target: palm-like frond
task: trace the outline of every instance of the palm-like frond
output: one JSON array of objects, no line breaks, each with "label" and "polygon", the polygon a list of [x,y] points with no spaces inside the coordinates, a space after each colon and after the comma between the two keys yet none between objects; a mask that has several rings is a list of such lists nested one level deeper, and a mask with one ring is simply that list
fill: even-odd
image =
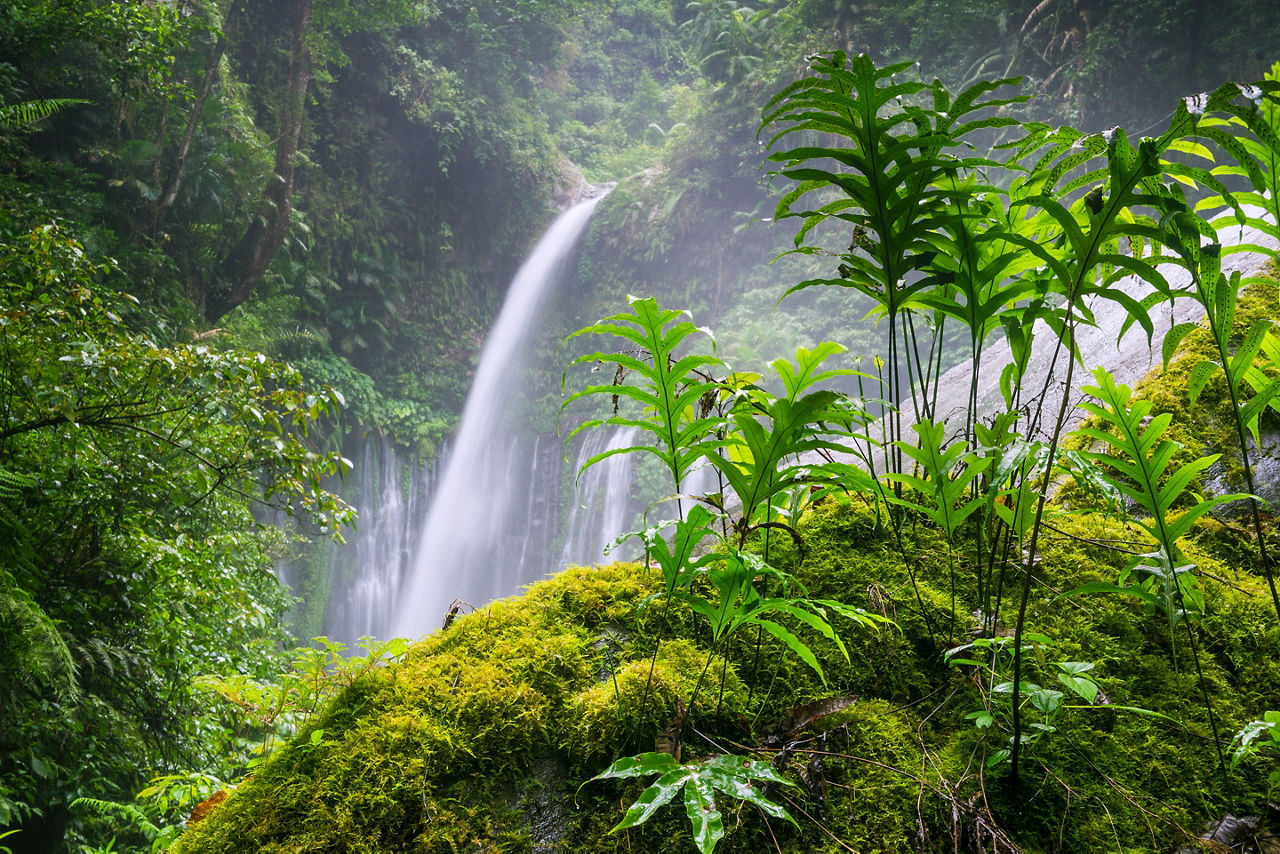
[{"label": "palm-like frond", "polygon": [[70,106],[87,103],[85,99],[65,98],[57,98],[21,102],[9,105],[0,105],[0,128],[19,128],[33,125]]}]

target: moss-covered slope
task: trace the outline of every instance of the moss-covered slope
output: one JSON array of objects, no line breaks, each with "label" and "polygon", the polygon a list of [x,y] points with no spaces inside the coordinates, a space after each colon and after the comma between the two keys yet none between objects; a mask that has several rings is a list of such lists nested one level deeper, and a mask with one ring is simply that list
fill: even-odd
[{"label": "moss-covered slope", "polygon": [[[690,702],[705,666],[707,675],[684,725],[684,759],[716,751],[759,752],[798,785],[768,792],[797,818],[798,829],[738,803],[721,803],[728,834],[721,850],[860,851],[947,850],[1010,844],[1036,851],[1169,850],[1221,814],[1265,810],[1264,768],[1245,765],[1223,787],[1185,644],[1172,657],[1168,622],[1125,599],[1058,595],[1087,581],[1112,581],[1126,557],[1109,546],[1137,539],[1135,531],[1075,514],[1056,519],[1029,619],[1039,635],[1032,678],[1047,687],[1055,685],[1056,661],[1090,662],[1106,702],[1068,702],[1051,718],[1028,706],[1026,719],[1043,726],[1018,790],[1005,786],[1005,770],[983,765],[1008,740],[993,679],[972,666],[945,666],[939,652],[969,640],[967,625],[947,620],[951,593],[944,545],[921,529],[906,541],[906,560],[864,507],[828,500],[811,511],[804,526],[806,555],[798,570],[814,596],[834,596],[894,618],[902,629],[848,629],[850,662],[818,643],[828,684],[766,636],[758,649],[754,633],[708,664],[705,626],[638,603],[653,592],[656,572],[633,564],[571,569],[517,597],[493,604],[417,644],[403,661],[359,682],[182,840],[182,852],[615,851],[694,850],[683,808],[667,806],[642,828],[608,834],[644,786],[637,780],[583,783],[617,757],[649,750]],[[1203,574],[1209,613],[1201,622],[1201,658],[1220,732],[1228,734],[1272,706],[1280,692],[1280,632],[1258,579],[1233,567],[1234,533],[1209,522],[1191,547]],[[958,614],[970,613],[968,556],[957,555]],[[847,698],[797,730],[803,704],[831,697]],[[996,698],[993,726],[973,725],[984,694]],[[796,557],[775,543],[772,560],[786,565]]]}]

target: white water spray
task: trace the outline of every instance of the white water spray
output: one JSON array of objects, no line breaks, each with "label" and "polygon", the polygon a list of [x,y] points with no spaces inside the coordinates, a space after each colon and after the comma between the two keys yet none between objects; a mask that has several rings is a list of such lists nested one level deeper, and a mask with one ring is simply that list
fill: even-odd
[{"label": "white water spray", "polygon": [[[631,496],[634,485],[632,454],[616,454],[583,471],[582,466],[595,455],[635,445],[640,431],[635,427],[625,427],[611,431],[600,428],[587,431],[576,460],[574,473],[582,472],[575,485],[575,500],[566,527],[567,535],[560,559],[562,565],[602,558],[620,536],[628,531],[634,503]],[[626,559],[635,550],[624,547],[609,552],[614,559]]]},{"label": "white water spray", "polygon": [[[325,634],[353,648],[360,636],[389,637],[391,615],[387,604],[394,602],[401,581],[413,560],[412,550],[417,538],[416,526],[424,507],[418,506],[431,493],[431,470],[415,461],[402,461],[393,444],[383,439],[366,442],[361,456],[359,494],[356,504],[360,527],[352,533],[347,549],[334,548],[330,571],[332,592],[325,624]],[[402,481],[402,468],[407,468],[407,483]]]},{"label": "white water spray", "polygon": [[524,380],[516,368],[524,360],[531,331],[536,329],[543,304],[560,277],[600,198],[584,201],[562,214],[542,238],[515,276],[502,309],[487,338],[461,420],[455,443],[430,508],[412,570],[397,604],[392,634],[414,638],[439,627],[450,604],[457,598],[477,607],[495,598],[514,593],[542,568],[522,559],[531,547],[555,538],[555,506],[558,502],[558,468],[550,478],[539,476],[539,450],[535,444],[504,416],[521,396]]}]

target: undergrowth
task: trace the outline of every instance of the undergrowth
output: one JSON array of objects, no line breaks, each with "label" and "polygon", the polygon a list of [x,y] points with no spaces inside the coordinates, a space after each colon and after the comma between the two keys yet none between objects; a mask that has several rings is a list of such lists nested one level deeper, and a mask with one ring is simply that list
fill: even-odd
[{"label": "undergrowth", "polygon": [[[813,595],[836,593],[895,618],[898,625],[850,642],[848,663],[830,646],[814,646],[826,664],[826,687],[780,643],[767,638],[759,667],[730,667],[723,706],[691,713],[689,750],[700,751],[750,744],[800,786],[768,791],[801,820],[798,829],[744,806],[725,814],[735,849],[801,851],[844,850],[836,839],[857,851],[951,850],[953,839],[1008,839],[1027,850],[1168,850],[1223,810],[1265,809],[1265,766],[1245,767],[1229,793],[1219,789],[1204,714],[1186,699],[1195,684],[1171,666],[1164,619],[1122,599],[1089,598],[1061,608],[1057,590],[1038,588],[1030,606],[1032,623],[1055,640],[1052,656],[1093,662],[1106,703],[1063,711],[1056,734],[1031,752],[1032,797],[1015,797],[982,767],[991,743],[965,716],[982,701],[974,668],[947,668],[919,653],[930,643],[905,571],[894,567],[891,544],[867,508],[833,497],[814,506],[802,525],[807,551],[802,577]],[[689,701],[706,653],[692,620],[667,625],[645,719],[635,719],[653,646],[656,611],[636,612],[635,604],[658,588],[657,572],[632,563],[573,569],[469,616],[415,646],[402,662],[366,675],[182,840],[182,852],[556,850],[568,852],[648,850],[687,845],[687,825],[677,812],[612,836],[619,802],[629,803],[644,788],[638,781],[577,786],[611,756],[654,747]],[[1280,641],[1257,578],[1213,556],[1217,522],[1205,521],[1189,546],[1206,574],[1205,669],[1231,729],[1264,712],[1280,680],[1273,653]],[[1046,559],[1065,586],[1110,579],[1125,561],[1104,544],[1134,536],[1120,522],[1069,515],[1046,541]],[[946,564],[931,533],[919,532],[925,601],[945,605]],[[844,697],[849,705],[793,728],[807,705]],[[530,798],[558,817],[553,829],[535,827]],[[750,662],[751,644],[744,641],[729,659]],[[1120,710],[1135,705],[1164,717]]]},{"label": "undergrowth", "polygon": [[[646,298],[578,332],[609,344],[572,362],[605,373],[566,399],[599,403],[597,414],[572,430],[631,427],[645,440],[596,455],[583,468],[620,452],[654,456],[669,476],[677,517],[638,533],[643,562],[572,571],[460,620],[357,682],[182,842],[182,851],[465,850],[651,851],[692,842],[706,854],[728,835],[741,850],[1167,850],[1194,838],[1210,817],[1266,809],[1280,607],[1273,579],[1270,518],[1253,494],[1204,493],[1221,445],[1253,493],[1262,427],[1280,407],[1280,342],[1268,311],[1275,287],[1223,272],[1222,255],[1258,247],[1224,247],[1216,235],[1238,221],[1274,237],[1280,228],[1255,209],[1277,191],[1279,75],[1180,102],[1162,136],[1131,141],[1119,128],[1098,135],[1016,121],[1006,113],[1025,98],[998,96],[1010,80],[980,82],[957,94],[909,77],[910,64],[882,67],[837,52],[769,101],[764,122],[780,177],[795,181],[776,214],[801,220],[795,253],[832,259],[836,275],[795,285],[851,287],[876,301],[889,341],[871,373],[839,367],[845,348],[827,341],[770,363],[768,375],[731,369],[689,317]],[[1065,427],[1086,358],[1076,336],[1108,303],[1154,341],[1158,304],[1192,298],[1206,318],[1165,332],[1165,389],[1144,398],[1097,368],[1083,406],[1093,416],[1072,438]],[[973,363],[965,412],[949,422],[939,406],[941,342],[948,324],[968,330]],[[1004,408],[982,413],[976,389],[983,348],[1000,331],[1013,352],[999,379]],[[969,154],[984,135],[1014,129],[1004,160]],[[1044,376],[1027,367],[1035,338],[1055,355]],[[684,493],[699,466],[714,474],[718,492]],[[1141,301],[1116,283],[1130,274],[1151,287]],[[1190,284],[1175,294],[1161,269],[1177,266]],[[1183,418],[1201,406],[1208,414],[1208,435]],[[848,249],[824,249],[815,238],[835,230]],[[841,395],[829,383],[853,378],[863,395]],[[1234,501],[1248,521],[1213,519]],[[687,820],[661,808],[680,795]],[[1235,193],[1219,180],[1226,173],[1248,188]]]}]

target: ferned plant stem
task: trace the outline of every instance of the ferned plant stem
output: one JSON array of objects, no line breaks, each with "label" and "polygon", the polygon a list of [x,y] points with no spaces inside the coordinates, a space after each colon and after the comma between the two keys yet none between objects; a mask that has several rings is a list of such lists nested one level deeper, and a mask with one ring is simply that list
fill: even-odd
[{"label": "ferned plant stem", "polygon": [[[1053,469],[1053,463],[1073,391],[1072,384],[1076,359],[1068,358],[1067,376],[1054,430],[1051,436],[1047,461],[1042,475],[1035,515],[1023,564],[1023,575],[1013,642],[1014,650],[1012,704],[1013,739],[1010,757],[1010,775],[1015,784],[1019,781],[1021,746],[1021,682],[1023,658],[1022,651],[1025,622],[1037,552],[1038,542]],[[1068,305],[1068,322],[1069,353],[1075,353],[1075,327],[1073,309],[1074,298]]]},{"label": "ferned plant stem", "polygon": [[[1255,484],[1244,422],[1241,416],[1238,390],[1231,378],[1227,376],[1227,384],[1238,440],[1240,444],[1246,489],[1259,550],[1259,558],[1277,616],[1280,619],[1280,599],[1274,577],[1273,562],[1266,545],[1266,537],[1262,528],[1261,512],[1257,502]],[[1223,366],[1230,366],[1231,362],[1223,347],[1224,343],[1221,335],[1215,334],[1214,336]],[[1218,286],[1228,286],[1225,281]]]}]

